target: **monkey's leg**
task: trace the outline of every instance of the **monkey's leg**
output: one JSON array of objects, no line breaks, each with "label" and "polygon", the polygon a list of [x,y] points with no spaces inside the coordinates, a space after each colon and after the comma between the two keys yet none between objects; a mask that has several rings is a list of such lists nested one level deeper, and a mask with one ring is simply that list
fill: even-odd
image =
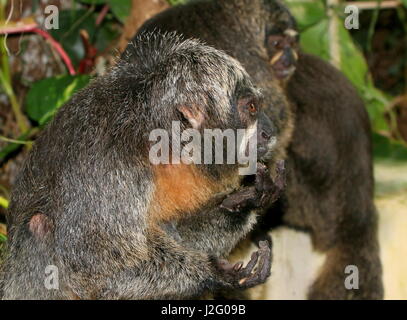
[{"label": "monkey's leg", "polygon": [[[283,215],[283,222],[290,227],[309,232],[314,250],[325,255],[325,262],[307,296],[311,299],[378,299],[382,297],[383,291],[377,235],[377,216],[372,199],[370,179],[362,180],[358,177],[341,178],[340,172],[347,170],[343,168],[328,170],[324,169],[319,172],[331,172],[332,176],[324,177],[315,172],[310,176],[310,170],[305,170],[297,165],[303,161],[292,161],[287,165],[289,174],[285,194],[281,200]],[[350,274],[345,273],[351,267],[356,266],[358,286],[347,286],[346,282]],[[323,187],[310,183],[313,179],[319,179]],[[355,171],[359,174],[365,170],[362,165]],[[337,179],[335,184],[331,184],[330,179]],[[290,158],[296,160],[296,154]],[[353,161],[354,169],[358,165]]]},{"label": "monkey's leg", "polygon": [[327,253],[326,260],[321,272],[310,288],[308,295],[309,299],[383,299],[383,288],[381,282],[381,264],[377,250],[378,252],[377,243],[365,244],[357,249],[350,244],[340,245],[331,249]]}]

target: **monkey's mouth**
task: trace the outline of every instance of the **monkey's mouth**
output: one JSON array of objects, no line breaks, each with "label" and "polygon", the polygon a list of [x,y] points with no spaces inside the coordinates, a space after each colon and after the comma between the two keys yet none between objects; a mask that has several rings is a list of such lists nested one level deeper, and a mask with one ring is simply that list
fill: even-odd
[{"label": "monkey's mouth", "polygon": [[271,152],[271,150],[270,150],[266,147],[260,146],[262,147],[258,147],[257,152],[257,162],[259,163],[267,161],[268,156]]},{"label": "monkey's mouth", "polygon": [[292,66],[287,69],[288,68],[281,68],[283,69],[275,68],[274,71],[275,75],[279,80],[283,80],[289,78],[294,72],[296,68],[294,67],[296,66]]},{"label": "monkey's mouth", "polygon": [[258,146],[257,151],[257,161],[258,163],[262,163],[264,164],[268,162],[272,159],[273,155],[273,151],[275,147],[277,142],[277,138],[276,137],[272,137],[269,142],[268,144]]}]

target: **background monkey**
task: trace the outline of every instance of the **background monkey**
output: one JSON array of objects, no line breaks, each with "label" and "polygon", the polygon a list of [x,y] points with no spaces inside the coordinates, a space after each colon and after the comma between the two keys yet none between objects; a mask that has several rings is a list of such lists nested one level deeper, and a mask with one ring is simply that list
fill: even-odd
[{"label": "background monkey", "polygon": [[[267,151],[274,130],[271,122],[261,110],[261,95],[245,71],[238,62],[221,52],[192,40],[181,41],[176,35],[152,36],[145,35],[136,39],[126,56],[105,76],[96,79],[61,108],[54,119],[40,135],[14,187],[8,218],[9,235],[8,254],[3,267],[2,294],[4,299],[28,298],[43,299],[77,298],[81,299],[112,298],[117,299],[188,298],[225,288],[248,288],[264,282],[270,274],[271,254],[268,244],[264,241],[245,268],[241,263],[233,265],[220,259],[218,254],[195,249],[182,243],[184,234],[189,232],[184,223],[178,227],[177,222],[207,210],[216,210],[209,217],[220,228],[224,227],[231,236],[224,239],[224,252],[228,251],[249,231],[256,220],[254,214],[238,215],[217,207],[223,203],[225,199],[218,199],[217,194],[239,187],[241,178],[237,174],[238,165],[152,165],[148,157],[150,144],[149,133],[158,128],[170,131],[172,121],[181,121],[183,128],[246,128],[257,123],[258,145]],[[53,264],[59,269],[59,290],[49,290],[44,287],[45,267]],[[221,225],[239,220],[238,227],[234,229]]]},{"label": "background monkey", "polygon": [[[267,232],[272,226],[285,225],[310,233],[314,249],[327,255],[324,266],[309,290],[308,297],[312,299],[379,299],[383,297],[382,273],[377,236],[377,216],[373,202],[373,185],[370,126],[367,113],[361,100],[350,82],[334,67],[314,56],[295,51],[292,56],[296,62],[296,70],[286,85],[286,91],[292,107],[282,103],[269,103],[273,108],[265,110],[277,127],[277,146],[274,151],[276,157],[286,158],[287,176],[287,187],[282,197],[264,218],[259,227]],[[259,87],[264,88],[265,101],[271,102],[281,98],[274,85],[278,77],[278,60],[284,68],[284,61],[275,56],[276,48],[272,48],[274,35],[296,36],[289,31],[295,23],[287,10],[280,2],[271,0],[208,0],[192,2],[166,10],[146,22],[139,31],[152,30],[178,31],[187,37],[198,38],[215,47],[223,50],[241,62]],[[347,265],[356,265],[359,270],[359,290],[347,290],[344,285],[344,270]]]}]

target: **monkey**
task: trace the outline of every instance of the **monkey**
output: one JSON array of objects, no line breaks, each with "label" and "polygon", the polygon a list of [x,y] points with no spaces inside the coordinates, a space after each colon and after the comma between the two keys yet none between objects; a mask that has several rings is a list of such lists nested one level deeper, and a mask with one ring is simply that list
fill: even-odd
[{"label": "monkey", "polygon": [[287,29],[282,32],[277,31],[273,34],[268,37],[266,47],[267,47],[269,56],[271,57],[270,62],[273,72],[276,78],[280,80],[281,85],[285,87],[288,81],[294,73],[296,69],[296,64],[298,60],[298,32],[293,29]]},{"label": "monkey", "polygon": [[[264,106],[262,95],[240,63],[222,52],[192,39],[183,40],[174,33],[146,33],[135,38],[127,53],[106,75],[95,78],[87,87],[76,93],[56,114],[37,139],[13,188],[7,219],[9,235],[6,260],[2,268],[1,292],[4,299],[187,299],[229,288],[243,290],[264,283],[271,273],[271,244],[263,240],[245,267],[241,262],[231,263],[222,258],[249,232],[256,221],[255,210],[248,210],[265,201],[275,188],[268,179],[269,171],[262,162],[269,161],[275,133],[274,125],[262,110]],[[153,164],[150,155],[152,145],[151,134],[157,128],[169,133],[175,120],[184,129],[206,130],[215,128],[235,130],[256,127],[257,131],[246,133],[236,151],[246,153],[250,145],[245,145],[252,135],[257,136],[256,154],[259,165],[253,185],[239,190],[243,178],[238,172],[242,164],[187,164],[183,163]],[[195,246],[188,244],[188,234],[196,229],[188,223],[208,223],[207,237]],[[228,235],[210,251],[201,242],[207,243],[211,237],[210,223]],[[240,194],[249,195],[244,201],[234,199]],[[47,285],[50,276],[55,276],[50,289]],[[219,240],[222,234],[214,234]]]},{"label": "monkey", "polygon": [[299,33],[297,29],[296,22],[286,7],[276,2],[276,7],[268,9],[275,14],[272,19],[273,23],[267,25],[265,46],[270,60],[269,62],[275,77],[275,78],[279,80],[281,86],[285,87],[288,81],[294,73],[298,59],[299,43]]},{"label": "monkey", "polygon": [[[259,234],[283,226],[309,234],[314,251],[325,256],[323,264],[303,295],[310,299],[383,299],[382,271],[377,232],[377,214],[373,201],[372,147],[370,122],[363,102],[350,82],[339,70],[317,57],[303,52],[297,48],[294,40],[299,37],[295,32],[295,22],[287,9],[281,2],[274,0],[197,0],[171,8],[158,14],[144,23],[139,32],[158,30],[178,32],[188,38],[197,38],[237,59],[246,69],[258,87],[263,88],[264,99],[269,107],[264,110],[276,126],[277,142],[273,152],[274,159],[284,159],[286,168],[286,186],[280,198],[273,205],[265,206],[254,234]],[[359,290],[350,290],[345,287],[345,270],[348,265],[356,265],[359,271]],[[281,96],[281,92],[286,94],[289,104],[275,103]],[[282,48],[273,39],[277,35]],[[280,91],[275,87],[276,82],[280,84]]]}]

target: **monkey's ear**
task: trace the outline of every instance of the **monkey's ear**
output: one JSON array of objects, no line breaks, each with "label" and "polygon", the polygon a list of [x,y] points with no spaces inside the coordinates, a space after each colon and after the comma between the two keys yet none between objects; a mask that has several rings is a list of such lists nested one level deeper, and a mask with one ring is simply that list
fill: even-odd
[{"label": "monkey's ear", "polygon": [[202,125],[204,121],[205,117],[203,113],[198,107],[181,105],[182,106],[178,106],[178,111],[181,112],[184,117],[184,118],[188,120],[192,127],[192,128],[197,129],[201,128]]}]

